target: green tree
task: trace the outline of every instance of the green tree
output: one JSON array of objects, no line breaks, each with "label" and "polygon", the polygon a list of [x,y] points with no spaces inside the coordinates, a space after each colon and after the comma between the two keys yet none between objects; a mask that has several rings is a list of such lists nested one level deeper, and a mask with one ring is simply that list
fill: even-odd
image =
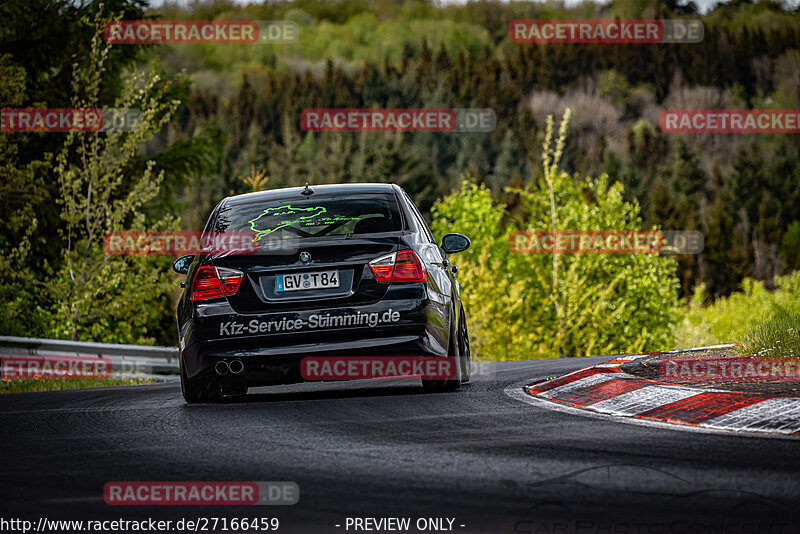
[{"label": "green tree", "polygon": [[509,221],[506,206],[495,203],[486,187],[464,181],[460,190],[438,201],[433,208],[433,229],[438,235],[451,231],[463,232],[473,238],[473,247],[453,260],[460,266],[460,282],[477,355],[482,358],[502,360],[592,355],[668,348],[671,343],[672,310],[677,304],[677,283],[674,259],[653,254],[581,254],[567,255],[515,254],[510,250],[509,239],[513,230],[640,230],[639,205],[624,200],[622,184],[612,182],[605,174],[594,180],[568,174],[558,168],[566,141],[567,115],[561,125],[558,139],[553,144],[553,118],[548,119],[543,155],[543,177],[527,188],[515,190],[524,209],[524,215]]},{"label": "green tree", "polygon": [[[130,132],[70,133],[54,161],[53,173],[59,185],[58,203],[63,227],[61,237],[65,244],[61,263],[54,265],[28,257],[38,226],[35,217],[27,226],[20,242],[2,262],[4,267],[22,281],[43,288],[55,304],[46,332],[51,337],[123,342],[153,342],[147,335],[146,326],[151,315],[160,313],[167,293],[174,282],[168,277],[164,259],[145,256],[121,256],[105,254],[103,247],[104,237],[110,232],[130,229],[159,231],[177,228],[177,220],[168,216],[147,227],[143,207],[158,194],[164,172],[154,172],[155,161],[149,161],[141,173],[131,166],[141,146],[160,130],[174,114],[179,102],[168,99],[171,82],[162,80],[155,65],[147,75],[132,75],[115,106],[124,113],[137,109],[142,113]],[[92,44],[89,67],[85,70],[76,67],[72,77],[73,108],[98,108],[101,84],[109,47],[102,43],[102,20],[96,20],[96,30]]]}]

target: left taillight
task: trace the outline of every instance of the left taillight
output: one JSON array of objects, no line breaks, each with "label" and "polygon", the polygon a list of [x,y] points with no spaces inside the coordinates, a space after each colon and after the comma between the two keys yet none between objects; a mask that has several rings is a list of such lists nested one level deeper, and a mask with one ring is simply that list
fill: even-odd
[{"label": "left taillight", "polygon": [[243,273],[237,270],[223,267],[203,266],[196,271],[191,288],[191,300],[194,301],[221,297],[234,294],[239,288],[243,278]]}]

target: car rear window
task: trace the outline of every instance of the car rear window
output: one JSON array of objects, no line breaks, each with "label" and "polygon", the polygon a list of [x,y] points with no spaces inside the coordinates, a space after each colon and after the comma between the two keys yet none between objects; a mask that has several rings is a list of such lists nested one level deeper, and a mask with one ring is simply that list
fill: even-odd
[{"label": "car rear window", "polygon": [[263,201],[223,206],[219,211],[214,227],[215,232],[253,232],[259,241],[273,242],[277,240],[367,234],[398,231],[402,230],[402,222],[396,198],[390,194],[352,194],[292,200]]}]

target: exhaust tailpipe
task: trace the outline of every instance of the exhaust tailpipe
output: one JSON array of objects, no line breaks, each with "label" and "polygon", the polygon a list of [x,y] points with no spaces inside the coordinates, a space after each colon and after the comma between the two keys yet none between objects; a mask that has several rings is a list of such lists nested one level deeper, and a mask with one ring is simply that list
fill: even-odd
[{"label": "exhaust tailpipe", "polygon": [[221,360],[216,363],[214,368],[217,374],[221,376],[221,375],[225,375],[227,374],[229,370],[229,366],[227,362],[223,360]]},{"label": "exhaust tailpipe", "polygon": [[229,365],[229,369],[232,374],[239,374],[244,371],[244,365],[242,361],[238,359],[234,359],[236,360],[231,361]]}]

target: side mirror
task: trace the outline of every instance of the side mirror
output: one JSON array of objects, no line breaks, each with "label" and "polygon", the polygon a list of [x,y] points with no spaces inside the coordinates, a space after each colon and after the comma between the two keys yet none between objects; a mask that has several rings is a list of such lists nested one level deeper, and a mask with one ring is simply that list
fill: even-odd
[{"label": "side mirror", "polygon": [[189,268],[194,259],[194,255],[186,255],[179,258],[174,262],[172,267],[175,272],[184,275],[188,274]]},{"label": "side mirror", "polygon": [[457,233],[448,233],[442,239],[442,243],[441,248],[448,254],[461,252],[469,248],[471,243],[468,237]]}]

